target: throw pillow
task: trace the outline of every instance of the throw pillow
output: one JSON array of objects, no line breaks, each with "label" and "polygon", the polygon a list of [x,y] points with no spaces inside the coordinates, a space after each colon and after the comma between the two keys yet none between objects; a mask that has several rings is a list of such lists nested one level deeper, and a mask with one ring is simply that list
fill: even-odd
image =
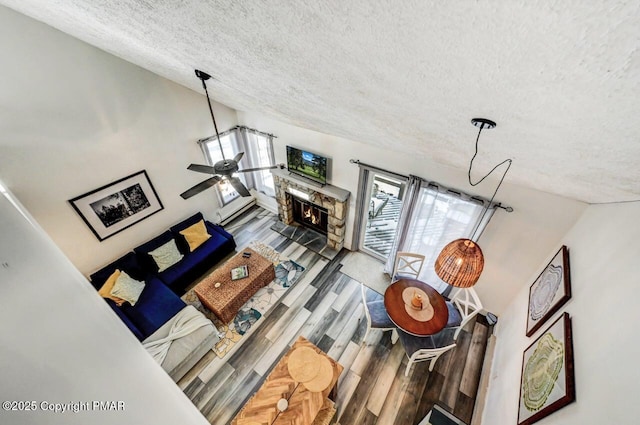
[{"label": "throw pillow", "polygon": [[180,234],[184,236],[188,244],[189,244],[190,252],[192,252],[197,248],[203,243],[211,237],[211,236],[207,231],[204,221],[200,219],[200,221],[189,227],[179,232]]},{"label": "throw pillow", "polygon": [[145,286],[145,283],[136,280],[132,278],[123,271],[122,271],[116,280],[113,288],[111,291],[111,295],[122,299],[129,302],[133,306],[134,306],[143,290]]},{"label": "throw pillow", "polygon": [[107,298],[113,300],[119,307],[123,304],[125,300],[121,298],[111,295],[111,292],[114,286],[116,281],[121,274],[120,270],[116,269],[112,275],[107,279],[98,292],[103,298]]},{"label": "throw pillow", "polygon": [[160,272],[162,272],[170,267],[175,264],[182,260],[183,256],[178,250],[174,239],[171,239],[170,241],[161,246],[154,250],[149,252],[149,255],[151,255],[158,267]]}]

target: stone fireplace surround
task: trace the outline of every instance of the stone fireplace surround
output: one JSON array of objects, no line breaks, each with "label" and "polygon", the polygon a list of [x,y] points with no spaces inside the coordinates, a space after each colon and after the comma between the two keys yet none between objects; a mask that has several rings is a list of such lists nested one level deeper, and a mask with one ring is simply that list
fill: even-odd
[{"label": "stone fireplace surround", "polygon": [[290,226],[293,222],[293,209],[291,198],[287,197],[287,193],[300,198],[308,197],[307,201],[326,209],[328,214],[327,239],[327,246],[332,249],[338,251],[343,248],[346,232],[346,221],[348,202],[350,195],[349,191],[330,185],[320,186],[288,172],[287,170],[275,169],[271,171],[273,175],[279,218],[285,224]]}]

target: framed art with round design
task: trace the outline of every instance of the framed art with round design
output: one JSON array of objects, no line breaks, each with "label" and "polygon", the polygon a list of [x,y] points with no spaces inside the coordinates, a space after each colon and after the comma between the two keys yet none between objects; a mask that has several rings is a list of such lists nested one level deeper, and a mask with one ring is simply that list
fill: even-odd
[{"label": "framed art with round design", "polygon": [[526,330],[526,336],[530,337],[571,298],[570,270],[569,265],[569,254],[568,249],[564,244],[530,287],[528,303],[528,308]]},{"label": "framed art with round design", "polygon": [[565,312],[531,345],[524,352],[521,378],[518,417],[518,425],[530,425],[558,410],[575,400],[575,385],[571,321],[569,314]]}]

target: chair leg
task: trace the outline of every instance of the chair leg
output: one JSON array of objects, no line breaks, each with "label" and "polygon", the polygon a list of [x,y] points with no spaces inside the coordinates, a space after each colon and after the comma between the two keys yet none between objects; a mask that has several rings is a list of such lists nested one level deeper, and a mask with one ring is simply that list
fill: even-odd
[{"label": "chair leg", "polygon": [[433,371],[435,364],[439,358],[440,356],[440,354],[430,360],[430,364],[428,369],[430,373],[432,371]]},{"label": "chair leg", "polygon": [[366,345],[366,341],[371,329],[368,325],[367,328],[367,329],[364,335],[362,342],[363,345]]},{"label": "chair leg", "polygon": [[457,341],[457,339],[462,328],[460,325],[456,330],[454,334],[453,339],[455,341]]},{"label": "chair leg", "polygon": [[397,342],[399,338],[399,337],[398,333],[396,329],[392,329],[391,341],[394,346]]},{"label": "chair leg", "polygon": [[409,358],[405,371],[405,377],[409,375],[409,372],[414,362],[410,359]]}]

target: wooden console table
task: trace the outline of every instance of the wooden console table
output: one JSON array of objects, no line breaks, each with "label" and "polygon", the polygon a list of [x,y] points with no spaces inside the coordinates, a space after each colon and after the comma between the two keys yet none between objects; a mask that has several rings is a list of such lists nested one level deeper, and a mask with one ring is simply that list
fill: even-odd
[{"label": "wooden console table", "polygon": [[[291,424],[308,425],[312,424],[318,413],[325,405],[325,401],[336,392],[338,379],[344,367],[329,357],[317,347],[301,336],[287,353],[281,358],[260,388],[248,401],[232,421],[231,425],[272,425]],[[288,372],[288,360],[292,352],[299,347],[309,347],[331,362],[333,376],[328,387],[321,392],[311,392],[302,384],[294,380]],[[288,400],[288,408],[281,412],[276,406],[278,401],[283,398]]]}]

